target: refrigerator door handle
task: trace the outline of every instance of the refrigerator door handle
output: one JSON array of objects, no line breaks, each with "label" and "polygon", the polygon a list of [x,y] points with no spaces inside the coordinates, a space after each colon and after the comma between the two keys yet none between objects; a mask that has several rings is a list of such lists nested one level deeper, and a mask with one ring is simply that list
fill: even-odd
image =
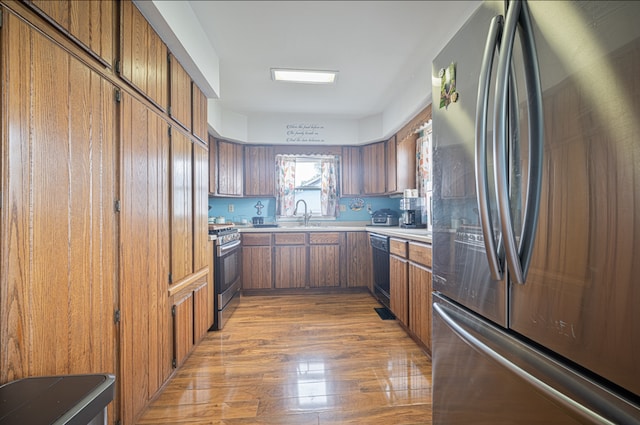
[{"label": "refrigerator door handle", "polygon": [[519,256],[523,274],[523,284],[526,278],[533,250],[538,221],[541,198],[544,134],[544,115],[542,103],[542,91],[537,54],[529,10],[527,3],[523,2],[519,20],[521,31],[521,42],[523,49],[523,57],[525,73],[525,79],[529,101],[528,106],[529,134],[529,159],[528,164],[529,168],[524,211],[523,223],[519,249]]},{"label": "refrigerator door handle", "polygon": [[[503,45],[500,52],[496,80],[496,99],[494,117],[494,154],[496,193],[501,228],[504,240],[506,260],[513,282],[520,284],[525,283],[532,253],[539,212],[542,168],[543,126],[542,97],[537,57],[527,2],[510,2],[505,23]],[[523,228],[519,246],[516,241],[510,205],[508,171],[509,167],[507,151],[507,121],[509,116],[508,105],[509,87],[512,80],[510,73],[514,41],[518,23],[522,30],[521,36],[525,69],[525,78],[529,101],[529,169],[524,210]]]},{"label": "refrigerator door handle", "polygon": [[[606,424],[629,423],[636,423],[638,411],[636,406],[582,375],[564,367],[554,359],[528,345],[523,344],[488,322],[481,322],[477,319],[469,317],[468,313],[461,313],[442,302],[433,302],[433,311],[455,334],[476,351],[496,362],[507,370],[526,382],[547,397],[568,410],[582,422]],[[591,409],[597,407],[597,411]]]},{"label": "refrigerator door handle", "polygon": [[500,41],[503,25],[503,18],[500,14],[491,20],[483,57],[479,79],[479,85],[477,101],[475,125],[475,178],[479,216],[483,235],[486,254],[492,279],[497,281],[502,279],[502,271],[500,266],[494,234],[493,223],[489,206],[489,192],[487,170],[487,119],[489,104],[489,91],[494,54],[500,47]]}]

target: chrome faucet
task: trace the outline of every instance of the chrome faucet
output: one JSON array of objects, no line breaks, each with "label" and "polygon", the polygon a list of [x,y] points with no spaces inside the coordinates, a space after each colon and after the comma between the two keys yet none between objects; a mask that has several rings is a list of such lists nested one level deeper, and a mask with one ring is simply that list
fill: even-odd
[{"label": "chrome faucet", "polygon": [[308,226],[311,215],[311,212],[307,212],[307,202],[301,199],[296,202],[295,207],[293,214],[297,216],[298,206],[298,205],[301,201],[304,205],[304,213],[303,218],[304,226]]}]

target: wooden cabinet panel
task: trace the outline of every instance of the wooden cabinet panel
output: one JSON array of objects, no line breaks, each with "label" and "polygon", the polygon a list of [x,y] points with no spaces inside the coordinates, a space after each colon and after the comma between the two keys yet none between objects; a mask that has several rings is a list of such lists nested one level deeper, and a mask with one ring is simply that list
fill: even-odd
[{"label": "wooden cabinet panel", "polygon": [[2,183],[3,207],[0,211],[0,240],[1,266],[0,309],[2,313],[0,335],[0,380],[4,382],[35,375],[102,373],[116,373],[116,326],[112,318],[117,305],[117,215],[112,207],[116,197],[118,157],[114,87],[46,37],[4,8],[0,42],[2,81]]},{"label": "wooden cabinet panel", "polygon": [[409,262],[409,328],[419,339],[425,345],[430,353],[431,349],[432,295],[432,274],[430,270],[414,263]]},{"label": "wooden cabinet panel", "polygon": [[225,196],[243,196],[243,152],[242,145],[235,143],[221,140],[217,140],[217,194]]},{"label": "wooden cabinet panel", "polygon": [[387,193],[396,193],[400,190],[398,188],[397,173],[399,170],[400,165],[397,156],[397,146],[396,137],[395,135],[385,142],[386,156],[386,189]]},{"label": "wooden cabinet panel", "polygon": [[59,28],[71,36],[73,40],[77,42],[110,68],[113,64],[115,39],[114,32],[115,2],[111,1],[89,0],[82,1],[72,0],[33,0],[26,3],[50,20]]},{"label": "wooden cabinet panel", "polygon": [[309,232],[309,245],[320,244],[341,244],[341,239],[342,233],[336,232]]},{"label": "wooden cabinet panel", "polygon": [[341,268],[340,259],[340,245],[311,245],[309,248],[309,287],[335,287],[340,286],[340,272]]},{"label": "wooden cabinet panel", "polygon": [[407,242],[408,241],[394,238],[389,238],[389,248],[390,254],[398,256],[403,258],[407,258]]},{"label": "wooden cabinet panel", "polygon": [[386,174],[385,173],[386,166],[385,155],[385,142],[380,142],[367,145],[362,148],[363,158],[363,173],[364,177],[363,184],[363,193],[366,195],[379,195],[385,193]]},{"label": "wooden cabinet panel", "polygon": [[368,233],[364,232],[346,232],[346,252],[348,253],[346,257],[346,278],[348,287],[367,287],[372,291],[373,285],[372,256]]},{"label": "wooden cabinet panel", "polygon": [[174,353],[173,363],[175,368],[181,366],[193,348],[194,322],[194,300],[193,293],[189,293],[185,297],[175,302],[172,308],[173,323]]},{"label": "wooden cabinet panel", "polygon": [[389,194],[401,193],[406,189],[417,188],[416,177],[416,145],[417,135],[410,133],[402,140],[397,140],[395,136],[390,139],[386,142],[387,156],[386,168],[387,172],[386,189]]},{"label": "wooden cabinet panel", "polygon": [[273,278],[272,265],[273,259],[271,246],[248,246],[244,245],[242,249],[242,289],[273,289]]},{"label": "wooden cabinet panel", "polygon": [[206,97],[194,81],[192,83],[192,134],[202,142],[207,143],[208,137],[208,102]]},{"label": "wooden cabinet panel", "polygon": [[307,246],[275,246],[274,276],[274,283],[276,288],[302,288],[306,287],[307,275]]},{"label": "wooden cabinet panel", "polygon": [[244,151],[244,192],[245,196],[275,196],[275,148],[272,146],[245,146]]},{"label": "wooden cabinet panel", "polygon": [[192,159],[192,143],[190,139],[174,128],[171,135],[171,267],[172,281],[176,282],[186,277],[193,272],[193,182]]},{"label": "wooden cabinet panel", "polygon": [[275,233],[274,236],[274,241],[275,245],[304,245],[306,242],[306,233]]},{"label": "wooden cabinet panel", "polygon": [[409,259],[414,262],[416,262],[427,267],[432,267],[432,249],[431,245],[423,244],[416,242],[409,242]]},{"label": "wooden cabinet panel", "polygon": [[193,271],[196,272],[209,265],[208,244],[208,182],[208,153],[206,149],[198,143],[194,143],[193,146]]},{"label": "wooden cabinet panel", "polygon": [[121,105],[122,138],[121,143],[122,168],[121,172],[122,210],[120,217],[121,250],[120,255],[120,302],[122,313],[122,321],[120,325],[120,368],[119,379],[121,383],[122,423],[134,423],[136,418],[171,373],[171,364],[173,356],[171,310],[167,293],[170,256],[169,211],[169,148],[168,123],[150,109],[127,94],[123,93]]},{"label": "wooden cabinet panel", "polygon": [[166,110],[168,102],[168,63],[167,59],[168,51],[166,46],[131,0],[124,0],[120,2],[121,12],[121,55],[119,67],[120,76],[145,95],[162,110]]},{"label": "wooden cabinet panel", "polygon": [[341,172],[341,195],[357,197],[362,195],[363,187],[363,169],[361,147],[347,146],[342,147]]},{"label": "wooden cabinet panel", "polygon": [[170,54],[169,68],[170,82],[169,113],[172,118],[186,130],[191,131],[192,119],[191,78],[183,67],[175,57],[174,55]]},{"label": "wooden cabinet panel", "polygon": [[209,304],[208,295],[208,283],[205,279],[200,286],[195,288],[193,292],[193,328],[193,344],[196,344],[202,340],[207,333],[210,326],[208,323],[208,311],[213,309],[213,304]]},{"label": "wooden cabinet panel", "polygon": [[399,321],[400,320],[406,327],[409,323],[409,297],[408,274],[408,260],[391,254],[390,259],[390,309]]},{"label": "wooden cabinet panel", "polygon": [[209,135],[208,137],[209,155],[209,185],[208,190],[210,195],[218,193],[218,152],[217,141],[213,136]]},{"label": "wooden cabinet panel", "polygon": [[215,276],[214,253],[214,241],[208,241],[208,247],[209,273],[207,277],[208,281],[207,293],[208,303],[207,318],[208,316],[207,327],[209,328],[213,325],[215,317],[214,316],[213,305],[214,307],[214,280]]},{"label": "wooden cabinet panel", "polygon": [[243,246],[271,246],[271,233],[242,233],[242,240]]}]

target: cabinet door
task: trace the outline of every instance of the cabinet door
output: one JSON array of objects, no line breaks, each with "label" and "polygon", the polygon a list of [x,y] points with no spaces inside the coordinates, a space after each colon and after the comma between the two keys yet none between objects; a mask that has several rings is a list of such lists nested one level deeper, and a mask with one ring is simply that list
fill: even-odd
[{"label": "cabinet door", "polygon": [[209,269],[209,273],[207,278],[208,282],[207,293],[208,303],[207,318],[208,316],[207,327],[209,328],[213,325],[215,320],[213,308],[214,304],[214,281],[215,275],[214,252],[214,241],[210,240],[208,242],[208,251]]},{"label": "cabinet door", "polygon": [[198,143],[194,143],[193,146],[193,271],[196,272],[209,265],[208,244],[208,181],[209,172],[208,167],[208,152],[203,146]]},{"label": "cabinet door", "polygon": [[367,287],[373,292],[372,255],[368,232],[347,232],[346,237],[346,251],[348,254],[346,260],[347,287]]},{"label": "cabinet door", "polygon": [[186,71],[175,57],[174,55],[170,54],[170,84],[169,113],[172,118],[187,131],[191,131],[192,118],[191,79]]},{"label": "cabinet door", "polygon": [[0,382],[36,375],[103,373],[116,373],[116,329],[112,314],[117,307],[118,219],[113,207],[116,198],[118,158],[114,86],[3,7],[0,43],[2,79],[2,176],[0,220],[1,285]]},{"label": "cabinet door", "polygon": [[208,137],[208,105],[207,98],[194,81],[192,83],[192,134],[202,142],[207,143]]},{"label": "cabinet door", "polygon": [[242,251],[242,289],[273,289],[272,266],[272,246],[243,246]]},{"label": "cabinet door", "polygon": [[309,248],[309,287],[335,287],[340,286],[340,245],[311,245]]},{"label": "cabinet door", "polygon": [[213,309],[213,304],[209,304],[207,291],[208,287],[207,281],[205,279],[200,286],[194,289],[193,294],[193,302],[194,312],[193,310],[194,324],[193,343],[196,344],[203,339],[207,333],[210,326],[208,323],[208,311]]},{"label": "cabinet door", "polygon": [[341,172],[341,195],[357,197],[362,195],[363,185],[362,173],[363,169],[361,147],[356,147],[347,146],[342,147]]},{"label": "cabinet door", "polygon": [[271,146],[246,146],[244,149],[244,192],[245,196],[274,196],[275,192],[275,149]]},{"label": "cabinet door", "polygon": [[399,193],[403,192],[406,189],[412,189],[417,188],[416,173],[416,144],[417,136],[413,133],[403,139],[396,142],[396,188],[394,192]]},{"label": "cabinet door", "polygon": [[172,337],[171,307],[167,291],[170,267],[169,180],[169,146],[168,123],[145,105],[123,92],[121,104],[122,139],[121,143],[122,169],[121,173],[122,209],[120,216],[121,251],[120,256],[120,302],[122,313],[122,321],[120,325],[120,369],[119,378],[122,390],[122,423],[132,423],[170,374],[173,356]]},{"label": "cabinet door", "polygon": [[81,46],[85,48],[107,66],[111,67],[113,63],[115,38],[114,31],[115,1],[87,1],[59,0],[55,1],[47,0],[33,0],[25,3],[34,7],[38,13],[43,14],[57,26],[72,36]]},{"label": "cabinet door", "polygon": [[171,267],[172,281],[176,282],[186,277],[193,272],[193,182],[192,159],[192,143],[190,139],[174,128],[171,137]]},{"label": "cabinet door", "polygon": [[274,276],[274,286],[277,288],[303,288],[307,286],[307,247],[303,245],[297,246],[275,246]]},{"label": "cabinet door", "polygon": [[396,135],[387,140],[385,144],[386,152],[386,191],[389,193],[396,193],[399,191],[398,184],[397,174],[400,169],[406,165],[401,164],[397,157],[397,148]]},{"label": "cabinet door", "polygon": [[390,259],[390,306],[391,310],[398,320],[400,320],[406,327],[409,323],[409,307],[408,303],[409,299],[408,272],[408,260],[391,254]]},{"label": "cabinet door", "polygon": [[193,293],[189,293],[188,295],[174,303],[172,308],[173,324],[173,340],[174,352],[173,367],[178,368],[185,360],[193,348],[194,322]]},{"label": "cabinet door", "polygon": [[124,0],[119,3],[121,7],[121,55],[119,69],[120,76],[145,95],[162,110],[166,110],[168,102],[168,63],[167,59],[168,51],[166,46],[131,0]]},{"label": "cabinet door", "polygon": [[432,286],[432,274],[430,270],[417,264],[410,262],[409,265],[409,328],[431,352],[431,324],[432,310],[431,306],[432,300],[431,292]]},{"label": "cabinet door", "polygon": [[217,142],[217,194],[227,196],[242,196],[243,190],[243,184],[242,173],[243,169],[242,158],[242,146],[236,143],[219,140]]},{"label": "cabinet door", "polygon": [[208,190],[210,195],[217,194],[218,192],[218,152],[217,141],[213,136],[209,135],[208,137],[209,155],[209,185]]},{"label": "cabinet door", "polygon": [[379,143],[374,143],[363,147],[364,183],[364,195],[379,195],[385,193],[386,174],[385,173],[386,164],[385,159],[385,145],[384,141]]}]

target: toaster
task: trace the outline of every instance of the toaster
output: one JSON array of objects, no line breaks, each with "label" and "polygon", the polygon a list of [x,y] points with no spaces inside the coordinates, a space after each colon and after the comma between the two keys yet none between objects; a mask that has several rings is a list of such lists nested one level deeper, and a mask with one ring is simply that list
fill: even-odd
[{"label": "toaster", "polygon": [[399,222],[399,213],[395,211],[388,209],[383,209],[375,211],[372,215],[371,220],[371,224],[377,226],[398,226]]}]

